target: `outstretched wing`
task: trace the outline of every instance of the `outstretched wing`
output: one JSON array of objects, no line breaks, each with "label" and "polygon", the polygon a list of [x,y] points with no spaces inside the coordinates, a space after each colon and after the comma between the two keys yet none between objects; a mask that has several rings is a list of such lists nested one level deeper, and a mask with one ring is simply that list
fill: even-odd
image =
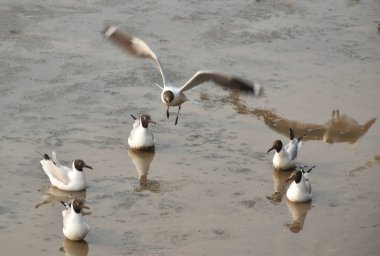
[{"label": "outstretched wing", "polygon": [[128,34],[121,31],[116,27],[111,26],[105,30],[104,35],[108,38],[114,43],[133,56],[140,58],[149,58],[153,60],[156,64],[161,74],[163,80],[163,84],[166,85],[166,79],[163,70],[159,61],[156,55],[144,41],[138,38]]},{"label": "outstretched wing", "polygon": [[241,91],[252,94],[258,96],[262,95],[262,89],[260,85],[235,76],[231,76],[214,71],[208,70],[201,70],[196,73],[185,85],[180,88],[180,91],[183,92],[187,91],[203,83],[208,82],[212,82],[224,88]]}]

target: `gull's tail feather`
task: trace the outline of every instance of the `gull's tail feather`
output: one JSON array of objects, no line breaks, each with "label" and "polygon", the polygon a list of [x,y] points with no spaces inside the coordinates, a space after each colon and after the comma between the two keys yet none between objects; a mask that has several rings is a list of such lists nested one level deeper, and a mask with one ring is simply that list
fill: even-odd
[{"label": "gull's tail feather", "polygon": [[70,208],[70,205],[63,201],[59,201],[67,208]]},{"label": "gull's tail feather", "polygon": [[290,140],[293,140],[295,138],[294,131],[292,128],[289,128],[289,134]]},{"label": "gull's tail feather", "polygon": [[50,159],[49,155],[45,153],[45,154],[40,153],[42,152],[36,151],[37,153],[43,157],[44,157],[45,160],[50,160]]},{"label": "gull's tail feather", "polygon": [[316,167],[317,166],[313,166],[306,171],[308,173],[312,172],[310,171]]}]

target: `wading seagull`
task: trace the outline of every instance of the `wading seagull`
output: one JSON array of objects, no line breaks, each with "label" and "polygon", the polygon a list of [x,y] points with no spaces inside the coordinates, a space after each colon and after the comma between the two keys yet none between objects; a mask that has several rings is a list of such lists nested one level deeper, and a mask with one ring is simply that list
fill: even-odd
[{"label": "wading seagull", "polygon": [[151,117],[150,116],[146,114],[142,114],[138,120],[135,116],[131,115],[134,120],[133,127],[130,133],[128,140],[128,144],[131,149],[142,150],[153,150],[155,145],[155,140],[154,136],[152,132],[148,127],[149,123],[157,124],[151,119]]},{"label": "wading seagull", "polygon": [[156,85],[162,89],[161,98],[162,102],[167,106],[167,116],[169,119],[169,107],[179,106],[175,122],[177,125],[179,112],[183,103],[189,100],[184,93],[185,92],[203,83],[210,81],[222,87],[241,91],[258,96],[262,95],[263,90],[260,85],[240,78],[209,70],[202,70],[195,73],[195,75],[181,87],[176,87],[170,84],[165,75],[159,60],[156,55],[145,42],[138,38],[122,32],[117,27],[110,27],[105,30],[104,35],[128,53],[139,58],[150,58],[155,62],[162,77],[163,83],[163,87],[157,84]]},{"label": "wading seagull", "polygon": [[83,240],[89,231],[89,226],[84,219],[82,213],[83,208],[90,209],[83,202],[77,199],[75,199],[69,203],[61,202],[66,208],[66,209],[62,211],[63,219],[63,233],[66,238],[76,241]]},{"label": "wading seagull", "polygon": [[312,194],[311,184],[310,184],[308,175],[315,166],[313,166],[306,171],[301,167],[297,170],[293,172],[292,173],[289,178],[285,181],[285,183],[290,182],[288,181],[293,180],[288,189],[286,194],[289,201],[294,202],[307,202],[311,200]]},{"label": "wading seagull", "polygon": [[268,153],[273,150],[275,150],[275,153],[273,159],[273,164],[275,169],[282,170],[287,170],[295,167],[296,165],[296,160],[298,151],[300,148],[302,143],[301,141],[304,136],[304,135],[298,138],[295,138],[293,129],[289,128],[290,137],[290,141],[284,148],[284,146],[281,140],[278,140],[274,141],[272,147],[266,152]]},{"label": "wading seagull", "polygon": [[76,191],[85,190],[86,186],[85,174],[84,173],[83,168],[87,168],[92,169],[92,167],[88,165],[82,160],[78,159],[74,160],[72,164],[72,168],[67,167],[62,165],[58,160],[55,152],[52,152],[52,158],[50,158],[48,154],[40,154],[45,158],[40,161],[43,169],[49,178],[52,185],[60,189],[68,191]]}]

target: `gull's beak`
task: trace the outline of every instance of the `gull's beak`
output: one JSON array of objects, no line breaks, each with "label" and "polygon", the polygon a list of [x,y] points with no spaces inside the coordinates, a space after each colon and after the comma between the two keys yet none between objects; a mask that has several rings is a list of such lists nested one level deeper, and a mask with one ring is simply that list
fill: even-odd
[{"label": "gull's beak", "polygon": [[138,119],[132,114],[131,113],[131,117],[135,120]]},{"label": "gull's beak", "polygon": [[152,120],[149,120],[149,123],[156,124],[156,122]]},{"label": "gull's beak", "polygon": [[83,204],[81,207],[83,210],[83,208],[88,209],[90,209],[90,207],[86,205]]},{"label": "gull's beak", "polygon": [[86,168],[93,169],[92,167],[86,164],[82,167]]},{"label": "gull's beak", "polygon": [[273,146],[266,152],[268,153],[276,148]]}]

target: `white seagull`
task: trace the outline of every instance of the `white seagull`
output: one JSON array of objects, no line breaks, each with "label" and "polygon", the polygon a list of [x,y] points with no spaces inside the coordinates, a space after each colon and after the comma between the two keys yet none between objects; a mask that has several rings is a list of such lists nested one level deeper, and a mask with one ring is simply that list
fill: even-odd
[{"label": "white seagull", "polygon": [[71,240],[76,241],[83,240],[89,231],[89,226],[84,219],[82,213],[83,208],[90,209],[83,202],[77,199],[75,199],[68,204],[62,201],[60,202],[67,208],[62,211],[63,219],[63,233],[65,237]]},{"label": "white seagull", "polygon": [[149,123],[157,124],[151,119],[150,115],[145,114],[141,114],[140,119],[138,119],[132,115],[131,115],[134,120],[133,127],[130,133],[128,140],[128,144],[131,149],[142,150],[142,151],[153,150],[155,145],[155,140],[154,136],[152,132],[148,127]]},{"label": "white seagull", "polygon": [[72,164],[72,168],[67,167],[62,165],[58,160],[55,152],[52,152],[52,158],[50,158],[48,154],[43,154],[44,159],[40,161],[43,169],[49,178],[52,185],[60,189],[68,191],[78,191],[83,190],[87,187],[84,173],[83,168],[87,168],[92,169],[92,167],[88,165],[82,160],[78,159],[74,160]]},{"label": "white seagull", "polygon": [[301,167],[297,170],[293,172],[292,173],[289,178],[284,182],[286,183],[290,181],[290,180],[294,180],[293,181],[290,185],[286,193],[286,195],[289,201],[294,202],[307,202],[311,200],[312,194],[311,184],[310,184],[308,175],[313,168],[315,168],[315,166],[313,166],[306,171]]},{"label": "white seagull", "polygon": [[298,138],[295,138],[293,129],[289,128],[290,137],[290,141],[284,148],[284,146],[281,140],[278,140],[274,141],[272,147],[266,152],[268,153],[273,150],[276,150],[273,159],[273,164],[275,169],[282,170],[288,170],[295,167],[296,165],[296,161],[297,155],[302,143],[301,141],[304,136],[304,135]]},{"label": "white seagull", "polygon": [[122,32],[117,28],[112,26],[106,29],[104,33],[105,36],[128,53],[139,58],[150,58],[155,62],[162,77],[163,83],[163,87],[157,84],[156,85],[162,89],[161,98],[162,102],[167,106],[167,116],[169,119],[169,107],[179,106],[175,122],[177,125],[179,112],[183,103],[189,100],[184,93],[185,92],[203,83],[211,81],[220,86],[226,88],[242,91],[258,96],[262,95],[263,91],[261,85],[240,78],[209,70],[202,70],[195,73],[195,75],[181,87],[176,87],[171,84],[165,76],[161,65],[156,55],[145,42],[138,38]]}]

